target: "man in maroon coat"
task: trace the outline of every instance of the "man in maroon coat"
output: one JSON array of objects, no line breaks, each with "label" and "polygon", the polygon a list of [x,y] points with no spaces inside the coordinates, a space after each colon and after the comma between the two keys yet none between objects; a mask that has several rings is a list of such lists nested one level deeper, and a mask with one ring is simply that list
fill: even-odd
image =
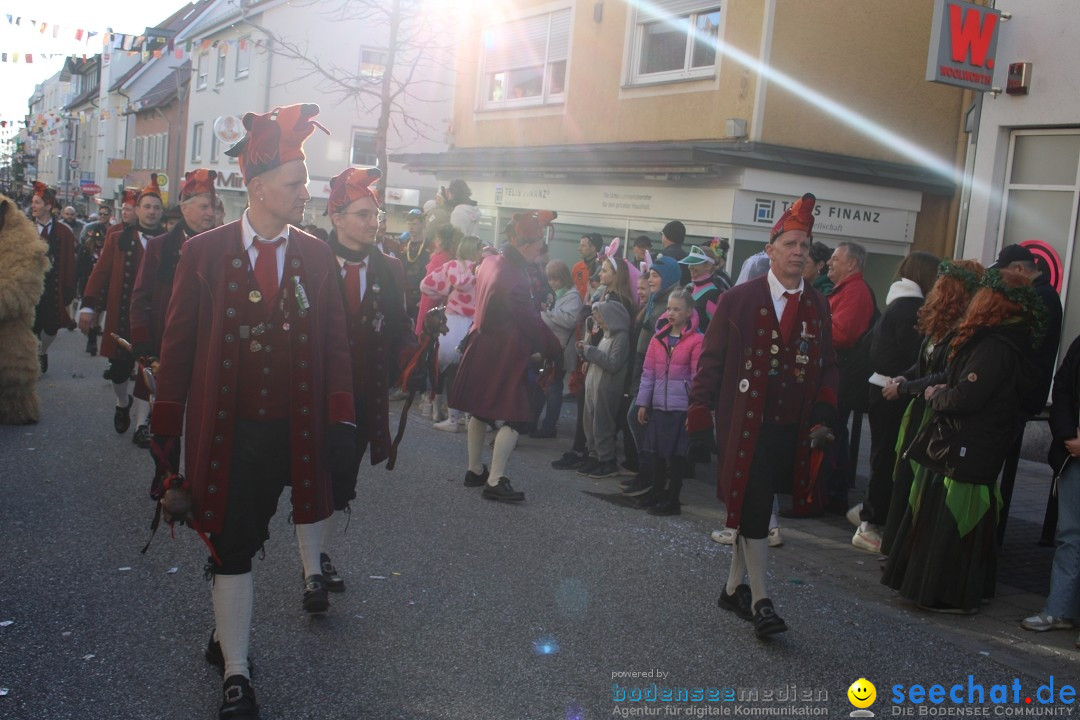
[{"label": "man in maroon coat", "polygon": [[[151,451],[157,468],[152,496],[190,493],[192,508],[179,516],[208,537],[216,628],[206,652],[207,660],[222,667],[225,679],[220,718],[258,718],[258,709],[250,682],[248,652],[253,604],[251,560],[269,537],[268,527],[285,484],[291,485],[292,517],[296,524],[305,575],[304,609],[311,614],[325,613],[328,603],[319,563],[322,522],[333,512],[330,473],[352,464],[354,411],[350,364],[337,264],[327,244],[293,227],[303,221],[308,179],[302,144],[318,125],[310,119],[319,111],[316,105],[296,105],[242,118],[248,134],[228,152],[239,160],[251,204],[241,219],[188,239],[177,266],[161,349]],[[185,478],[178,476],[180,436],[185,431]]]},{"label": "man in maroon coat", "polygon": [[149,391],[140,372],[136,375],[134,398],[128,394],[130,379],[136,365],[136,356],[114,341],[113,334],[129,342],[131,338],[130,310],[132,292],[148,240],[162,233],[160,222],[162,213],[161,193],[156,174],[151,174],[150,184],[140,192],[125,191],[122,207],[133,207],[133,221],[116,226],[106,234],[105,246],[85,286],[79,317],[79,328],[88,336],[97,325],[100,312],[104,310],[106,314],[101,354],[110,361],[105,379],[112,380],[115,397],[114,428],[119,435],[125,433],[131,424],[131,412],[134,408],[136,430],[131,441],[142,447],[149,447]]},{"label": "man in maroon coat", "polygon": [[180,206],[181,220],[168,232],[148,241],[132,294],[130,313],[131,339],[134,354],[138,357],[156,357],[160,354],[161,342],[168,305],[172,294],[172,285],[182,246],[189,238],[213,228],[216,220],[215,206],[216,198],[214,182],[218,173],[214,171],[200,168],[187,173],[180,189]]},{"label": "man in maroon coat", "polygon": [[[388,458],[391,442],[389,423],[389,387],[414,354],[418,344],[406,307],[405,274],[400,260],[380,251],[376,243],[383,211],[371,186],[382,174],[377,168],[363,169],[349,168],[331,180],[327,212],[335,229],[328,240],[339,266],[352,366],[356,419],[356,455],[353,465],[333,477],[334,511],[344,511],[355,497],[357,477],[364,453],[370,450],[370,463],[374,466]],[[337,572],[326,552],[320,555],[323,576],[330,591],[344,591],[344,581]],[[324,550],[328,547],[336,512],[324,524]]]},{"label": "man in maroon coat", "polygon": [[[524,500],[524,493],[514,490],[505,474],[509,457],[516,444],[519,433],[528,431],[533,420],[528,391],[527,366],[533,352],[553,361],[562,353],[562,346],[541,318],[528,273],[528,266],[546,251],[546,236],[555,212],[535,211],[516,215],[508,228],[508,244],[502,254],[483,260],[477,272],[476,295],[476,312],[449,401],[450,406],[472,415],[468,425],[468,467],[463,484],[472,487],[483,486],[482,496],[486,499],[511,502]],[[487,424],[503,421],[495,439],[490,472],[481,462]]]},{"label": "man in maroon coat", "polygon": [[75,239],[70,229],[56,217],[57,203],[55,191],[43,183],[34,181],[34,195],[31,199],[31,213],[37,225],[38,232],[47,245],[50,267],[45,276],[44,290],[36,306],[33,332],[39,339],[39,360],[41,373],[45,373],[48,368],[48,350],[61,327],[71,329],[75,327],[67,308],[75,297]]},{"label": "man in maroon coat", "polygon": [[715,439],[719,450],[718,495],[726,503],[727,527],[738,529],[727,583],[718,604],[753,622],[756,635],[761,638],[788,629],[776,612],[765,588],[768,545],[767,537],[774,492],[793,493],[795,503],[805,502],[810,490],[810,447],[827,443],[835,416],[837,377],[828,306],[824,298],[801,278],[809,254],[815,197],[807,193],[787,210],[774,227],[766,250],[770,260],[770,272],[724,293],[707,332],[698,370],[691,388],[688,428],[695,451],[714,430],[711,413],[715,411]]}]

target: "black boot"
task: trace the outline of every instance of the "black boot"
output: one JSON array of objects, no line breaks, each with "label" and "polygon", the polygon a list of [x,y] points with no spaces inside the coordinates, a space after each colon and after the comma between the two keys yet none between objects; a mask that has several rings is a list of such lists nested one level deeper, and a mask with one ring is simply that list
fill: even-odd
[{"label": "black boot", "polygon": [[648,510],[648,514],[660,516],[679,515],[681,511],[680,499],[681,489],[687,466],[685,458],[677,456],[671,459],[669,463],[669,477],[659,502]]}]

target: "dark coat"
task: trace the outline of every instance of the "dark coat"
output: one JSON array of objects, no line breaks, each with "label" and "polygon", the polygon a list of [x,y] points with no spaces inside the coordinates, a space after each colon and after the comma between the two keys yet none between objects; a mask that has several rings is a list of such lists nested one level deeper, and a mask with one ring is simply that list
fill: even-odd
[{"label": "dark coat", "polygon": [[[690,405],[707,407],[714,411],[718,457],[717,495],[727,504],[727,527],[739,528],[746,485],[765,411],[773,332],[780,332],[766,275],[730,289],[721,295],[717,310],[706,334],[697,373],[691,386]],[[837,384],[836,356],[831,342],[831,322],[827,301],[806,284],[799,303],[796,328],[805,323],[809,358],[804,382],[788,384],[784,400],[797,404],[800,418],[799,442],[795,449],[794,501],[796,509],[805,503],[810,487],[809,430],[813,422],[832,420],[835,415]]]},{"label": "dark coat", "polygon": [[1034,364],[1038,382],[1032,385],[1029,395],[1025,398],[1024,411],[1030,416],[1036,415],[1044,410],[1052,380],[1061,338],[1061,330],[1063,315],[1061,300],[1045,275],[1040,275],[1033,280],[1032,287],[1045,306],[1047,322],[1042,342],[1037,347],[1030,343],[1026,347]]},{"label": "dark coat", "polygon": [[1060,474],[1071,457],[1063,444],[1065,440],[1075,438],[1080,426],[1080,335],[1071,344],[1053,380],[1052,403],[1050,411],[1050,428],[1052,435],[1052,441],[1048,455],[1048,462],[1053,469],[1056,475]]},{"label": "dark coat", "polygon": [[353,317],[346,308],[348,338],[351,355],[356,418],[369,447],[370,463],[376,465],[388,457],[391,441],[389,425],[389,388],[396,380],[418,346],[405,305],[405,276],[399,259],[374,250],[368,256],[366,292],[358,314]]},{"label": "dark coat", "polygon": [[487,258],[478,265],[476,290],[477,300],[474,323],[465,341],[466,346],[449,400],[450,406],[484,419],[520,422],[531,422],[533,414],[529,400],[527,371],[530,355],[536,352],[554,361],[562,354],[562,347],[553,333],[542,321],[536,300],[532,297],[526,259],[511,245],[500,255]]},{"label": "dark coat", "polygon": [[130,313],[131,344],[148,344],[152,355],[157,356],[160,350],[167,309],[172,293],[173,281],[182,246],[189,239],[186,225],[182,221],[177,223],[171,231],[148,241],[132,293]]},{"label": "dark coat", "polygon": [[45,330],[54,332],[61,328],[71,329],[76,326],[69,314],[68,307],[75,297],[76,292],[75,253],[75,240],[70,228],[61,221],[54,219],[50,225],[49,233],[41,236],[48,246],[48,255],[51,265],[45,277],[45,289],[37,305],[36,313]]},{"label": "dark coat", "polygon": [[995,482],[1006,456],[1022,429],[1025,418],[1021,406],[1036,381],[1033,365],[1023,348],[1031,343],[1030,328],[1025,324],[1016,323],[982,328],[962,346],[948,364],[946,388],[931,397],[928,404],[934,411],[949,418],[953,427],[948,458],[945,462],[953,479],[971,484],[990,485]]},{"label": "dark coat", "polygon": [[[199,528],[210,533],[222,531],[231,466],[236,409],[241,338],[237,303],[247,303],[249,261],[243,246],[239,220],[191,238],[185,245],[176,271],[162,344],[152,427],[155,434],[173,436],[186,435],[184,471],[191,484]],[[291,323],[293,373],[278,380],[290,388],[291,501],[294,521],[302,525],[327,518],[333,510],[329,473],[322,458],[326,426],[332,423],[355,421],[350,364],[338,265],[326,242],[290,227],[282,284],[286,289],[297,276],[304,287],[310,308],[302,313],[292,292],[282,292],[293,319]]]}]

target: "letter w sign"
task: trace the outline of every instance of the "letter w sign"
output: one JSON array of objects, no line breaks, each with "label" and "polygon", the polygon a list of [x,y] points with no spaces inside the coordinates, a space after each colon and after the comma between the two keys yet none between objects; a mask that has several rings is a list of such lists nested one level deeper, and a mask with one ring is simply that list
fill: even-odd
[{"label": "letter w sign", "polygon": [[1000,11],[961,0],[935,0],[933,20],[930,36],[926,80],[935,82],[984,91],[992,88],[999,28],[1001,15]]}]

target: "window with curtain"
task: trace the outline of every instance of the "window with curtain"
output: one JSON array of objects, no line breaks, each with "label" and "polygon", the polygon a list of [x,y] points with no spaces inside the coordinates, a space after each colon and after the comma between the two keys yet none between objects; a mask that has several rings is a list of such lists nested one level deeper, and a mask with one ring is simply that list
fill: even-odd
[{"label": "window with curtain", "polygon": [[570,34],[570,8],[521,19],[487,28],[483,31],[484,71],[482,75],[481,104],[482,108],[496,108],[559,103],[564,102]]}]

